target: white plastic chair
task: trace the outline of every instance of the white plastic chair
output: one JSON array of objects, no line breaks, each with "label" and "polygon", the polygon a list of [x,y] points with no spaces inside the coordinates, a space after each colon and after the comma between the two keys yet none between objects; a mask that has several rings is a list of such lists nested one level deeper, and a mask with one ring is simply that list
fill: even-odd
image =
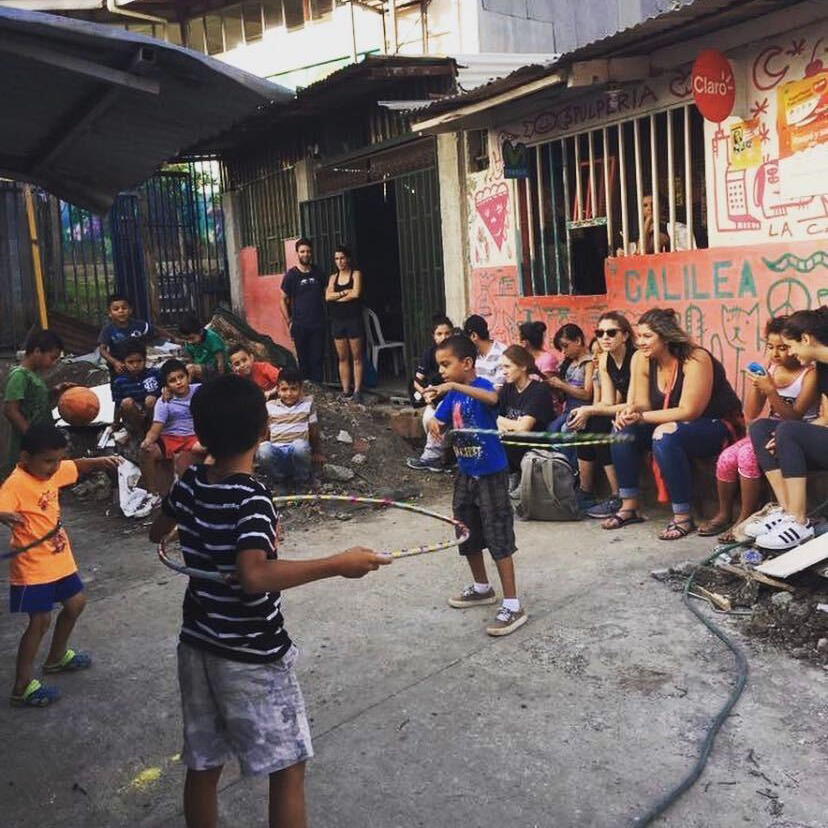
[{"label": "white plastic chair", "polygon": [[374,311],[367,307],[363,309],[364,324],[368,345],[371,351],[371,361],[374,367],[378,371],[378,361],[379,355],[382,350],[390,349],[393,361],[395,374],[397,377],[401,372],[401,357],[404,353],[404,342],[400,341],[387,342],[382,332],[379,319]]}]

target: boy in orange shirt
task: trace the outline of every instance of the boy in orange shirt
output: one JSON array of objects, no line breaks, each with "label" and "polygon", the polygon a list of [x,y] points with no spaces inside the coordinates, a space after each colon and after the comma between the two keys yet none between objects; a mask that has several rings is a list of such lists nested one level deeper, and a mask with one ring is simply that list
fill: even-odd
[{"label": "boy in orange shirt", "polygon": [[59,489],[74,484],[81,474],[116,467],[122,461],[116,456],[66,461],[66,437],[52,424],[33,425],[22,437],[19,464],[0,488],[0,515],[17,517],[12,522],[12,542],[10,554],[10,612],[28,612],[29,624],[21,638],[18,650],[15,681],[10,700],[16,706],[44,707],[59,699],[57,688],[48,687],[33,677],[34,660],[51,621],[53,604],[62,604],[44,667],[46,673],[68,672],[86,668],[92,664],[89,656],[68,648],[68,639],[85,604],[83,588],[65,531],[60,524]]},{"label": "boy in orange shirt", "polygon": [[228,358],[232,371],[237,375],[249,378],[264,392],[266,400],[275,399],[280,369],[270,363],[257,360],[244,344],[234,344],[228,351]]}]

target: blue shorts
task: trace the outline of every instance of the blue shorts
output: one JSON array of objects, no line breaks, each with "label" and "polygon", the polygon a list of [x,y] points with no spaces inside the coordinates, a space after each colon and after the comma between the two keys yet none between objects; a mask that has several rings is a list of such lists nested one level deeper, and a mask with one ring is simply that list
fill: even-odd
[{"label": "blue shorts", "polygon": [[55,604],[64,602],[83,590],[83,583],[77,572],[55,581],[36,585],[10,585],[10,612],[17,612],[36,613],[51,612]]}]

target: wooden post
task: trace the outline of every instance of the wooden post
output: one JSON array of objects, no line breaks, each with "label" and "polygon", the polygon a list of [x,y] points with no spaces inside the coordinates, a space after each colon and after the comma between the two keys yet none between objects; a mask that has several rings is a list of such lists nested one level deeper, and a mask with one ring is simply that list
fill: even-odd
[{"label": "wooden post", "polygon": [[34,208],[32,189],[30,185],[25,185],[23,191],[29,231],[35,287],[40,325],[44,330],[48,328],[48,322],[40,250]]}]

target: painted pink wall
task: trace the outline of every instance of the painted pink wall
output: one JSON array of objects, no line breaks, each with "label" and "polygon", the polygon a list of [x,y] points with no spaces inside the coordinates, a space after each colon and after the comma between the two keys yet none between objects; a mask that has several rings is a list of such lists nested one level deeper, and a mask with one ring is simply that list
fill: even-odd
[{"label": "painted pink wall", "polygon": [[256,330],[271,337],[276,343],[293,351],[293,343],[280,309],[281,285],[284,274],[259,274],[258,257],[256,247],[245,247],[240,252],[240,267],[242,279],[245,313],[248,324]]}]

